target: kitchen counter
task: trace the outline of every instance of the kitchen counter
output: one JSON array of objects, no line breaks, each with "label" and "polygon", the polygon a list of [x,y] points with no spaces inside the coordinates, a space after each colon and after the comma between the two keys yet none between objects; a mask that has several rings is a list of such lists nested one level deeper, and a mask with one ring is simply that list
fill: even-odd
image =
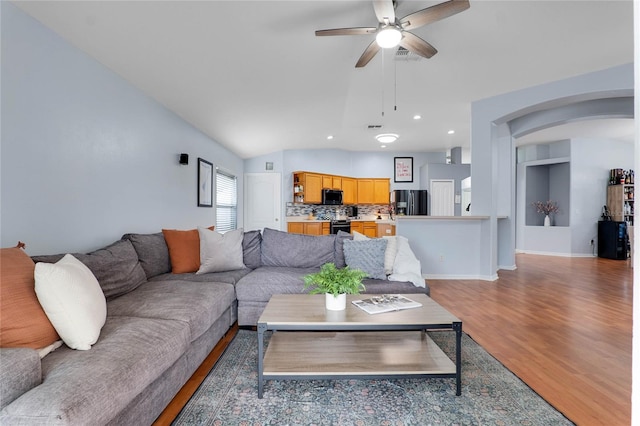
[{"label": "kitchen counter", "polygon": [[[309,219],[308,216],[286,216],[286,222],[328,222],[332,222],[329,220]],[[357,219],[350,219],[351,222],[373,222],[383,224],[390,224],[395,225],[395,220],[383,219],[376,219],[361,218]],[[343,218],[339,220],[344,220]]]}]

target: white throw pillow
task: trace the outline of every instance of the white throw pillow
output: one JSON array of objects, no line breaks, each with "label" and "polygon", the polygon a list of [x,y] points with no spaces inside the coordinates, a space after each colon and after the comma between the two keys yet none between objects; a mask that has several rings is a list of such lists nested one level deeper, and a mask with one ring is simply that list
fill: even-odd
[{"label": "white throw pillow", "polygon": [[[393,271],[393,266],[395,261],[397,250],[397,244],[395,236],[385,236],[381,238],[387,239],[387,245],[385,250],[384,259],[384,270],[386,275],[390,275]],[[357,231],[353,231],[353,241],[360,241],[369,240],[370,238],[363,234]]]},{"label": "white throw pillow", "polygon": [[236,270],[245,268],[243,261],[243,250],[242,245],[244,233],[242,228],[227,232],[223,234],[204,228],[199,227],[198,229],[200,240],[200,267],[196,274]]},{"label": "white throw pillow", "polygon": [[107,309],[105,297],[97,280],[87,266],[70,254],[66,254],[61,260],[54,264],[40,262],[35,265],[35,290],[37,297],[47,316],[65,344],[73,349],[84,350],[89,350],[99,337],[101,329],[105,325]]},{"label": "white throw pillow", "polygon": [[407,238],[402,236],[396,236],[397,246],[397,253],[393,268],[393,273],[388,278],[390,281],[411,282],[418,287],[425,287],[425,281],[421,273],[421,264],[411,249]]}]

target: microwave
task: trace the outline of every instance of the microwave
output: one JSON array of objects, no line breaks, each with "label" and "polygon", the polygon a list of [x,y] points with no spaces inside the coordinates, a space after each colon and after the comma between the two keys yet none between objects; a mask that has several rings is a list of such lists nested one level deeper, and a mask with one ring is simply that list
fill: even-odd
[{"label": "microwave", "polygon": [[343,205],[343,191],[341,190],[326,189],[322,189],[322,205]]}]

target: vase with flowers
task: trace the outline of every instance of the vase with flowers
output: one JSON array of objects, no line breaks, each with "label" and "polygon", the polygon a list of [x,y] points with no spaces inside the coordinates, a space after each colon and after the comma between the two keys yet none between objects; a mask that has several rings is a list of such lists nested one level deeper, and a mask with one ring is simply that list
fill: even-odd
[{"label": "vase with flowers", "polygon": [[544,226],[550,226],[550,220],[549,215],[553,213],[558,213],[559,209],[556,202],[551,200],[546,201],[536,201],[532,203],[532,205],[538,213],[542,213],[545,215],[544,222]]}]

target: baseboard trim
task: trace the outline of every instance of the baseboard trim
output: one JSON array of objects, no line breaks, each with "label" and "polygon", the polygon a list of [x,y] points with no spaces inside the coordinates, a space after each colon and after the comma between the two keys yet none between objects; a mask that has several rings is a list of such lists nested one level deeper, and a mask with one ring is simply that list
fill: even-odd
[{"label": "baseboard trim", "polygon": [[498,279],[498,275],[496,274],[490,276],[478,275],[454,275],[444,274],[440,275],[434,274],[423,274],[422,276],[427,280],[431,279],[434,280],[474,280],[491,281],[495,281]]},{"label": "baseboard trim", "polygon": [[588,253],[565,253],[555,252],[537,251],[517,249],[515,253],[524,254],[542,255],[546,256],[567,257],[582,257],[580,258],[589,257],[598,257],[594,254]]},{"label": "baseboard trim", "polygon": [[498,270],[515,270],[517,269],[517,265],[513,264],[514,265],[498,265]]}]

